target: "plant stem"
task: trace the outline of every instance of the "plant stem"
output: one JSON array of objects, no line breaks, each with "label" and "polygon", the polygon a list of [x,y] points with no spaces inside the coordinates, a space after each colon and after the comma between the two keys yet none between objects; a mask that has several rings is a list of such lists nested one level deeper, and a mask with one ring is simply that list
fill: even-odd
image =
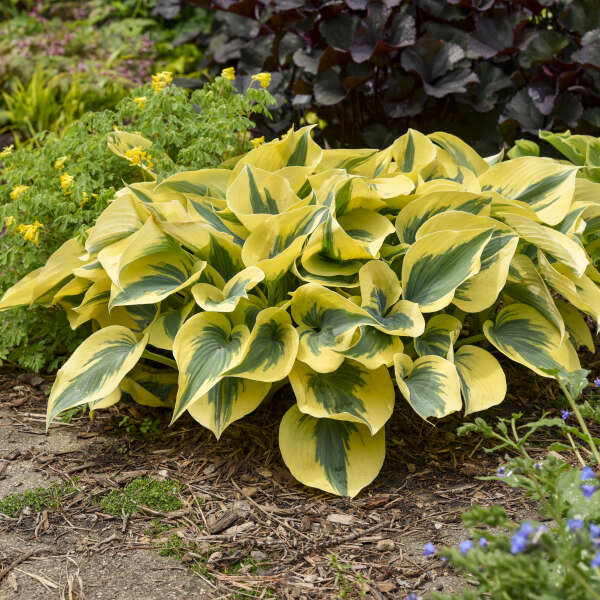
[{"label": "plant stem", "polygon": [[582,430],[587,437],[587,440],[595,459],[597,465],[600,465],[600,455],[591,435],[575,401],[569,391],[563,383],[559,381],[559,385],[563,393],[567,399],[575,415]]},{"label": "plant stem", "polygon": [[153,361],[173,368],[177,368],[177,365],[176,361],[167,357],[145,350],[142,355],[142,357]]}]

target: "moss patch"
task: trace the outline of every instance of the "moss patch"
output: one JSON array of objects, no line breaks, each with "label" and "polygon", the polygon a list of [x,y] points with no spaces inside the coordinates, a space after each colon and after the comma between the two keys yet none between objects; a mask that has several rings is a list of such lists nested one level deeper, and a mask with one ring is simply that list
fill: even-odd
[{"label": "moss patch", "polygon": [[106,513],[120,516],[124,512],[130,515],[140,513],[143,506],[161,512],[170,512],[181,508],[182,504],[178,496],[181,490],[181,486],[177,481],[167,480],[161,480],[145,477],[138,477],[130,482],[123,490],[113,490],[101,499],[100,503]]}]

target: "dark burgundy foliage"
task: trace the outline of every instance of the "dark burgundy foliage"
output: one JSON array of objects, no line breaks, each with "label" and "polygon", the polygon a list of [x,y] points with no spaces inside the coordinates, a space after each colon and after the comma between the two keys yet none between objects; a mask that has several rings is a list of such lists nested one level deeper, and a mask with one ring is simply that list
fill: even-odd
[{"label": "dark burgundy foliage", "polygon": [[280,130],[308,110],[315,111],[327,124],[321,135],[330,146],[357,145],[382,146],[410,126],[426,132],[442,129],[462,136],[484,152],[492,152],[503,141],[542,129],[563,130],[600,134],[600,0],[531,0],[509,1],[481,0],[276,0],[160,0],[155,10],[166,17],[177,14],[180,4],[200,4],[218,11],[210,38],[204,37],[198,43],[208,43],[208,58],[216,68],[234,65],[239,73],[273,72],[273,90],[286,103],[275,126]]}]

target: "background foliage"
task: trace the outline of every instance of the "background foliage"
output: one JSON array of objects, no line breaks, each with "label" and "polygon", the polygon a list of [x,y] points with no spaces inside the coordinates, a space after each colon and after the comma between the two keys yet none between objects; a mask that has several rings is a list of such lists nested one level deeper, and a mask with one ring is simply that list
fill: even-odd
[{"label": "background foliage", "polygon": [[[596,0],[495,1],[491,0],[352,0],[325,2],[292,0],[276,1],[192,0],[217,11],[210,39],[199,35],[199,44],[208,44],[208,53],[215,65],[234,65],[241,71],[272,70],[275,91],[289,102],[279,116],[286,125],[308,111],[326,123],[321,135],[331,147],[354,145],[383,146],[411,126],[425,132],[444,130],[458,135],[484,153],[494,153],[503,140],[512,142],[516,133],[535,133],[539,129],[600,133],[600,72],[600,11]],[[189,3],[173,0],[163,4],[183,6]]]}]

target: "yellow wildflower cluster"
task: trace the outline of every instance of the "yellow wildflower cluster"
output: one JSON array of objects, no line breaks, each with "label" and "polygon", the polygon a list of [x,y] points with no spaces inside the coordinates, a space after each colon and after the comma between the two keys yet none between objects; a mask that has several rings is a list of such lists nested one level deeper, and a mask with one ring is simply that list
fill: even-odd
[{"label": "yellow wildflower cluster", "polygon": [[145,96],[140,96],[142,97],[137,97],[133,99],[134,103],[136,104],[139,109],[144,109],[146,106],[147,101],[147,97]]},{"label": "yellow wildflower cluster", "polygon": [[16,230],[26,241],[30,241],[36,245],[39,245],[39,229],[44,227],[44,225],[36,220],[33,224],[20,224]]},{"label": "yellow wildflower cluster", "polygon": [[229,81],[233,81],[235,78],[235,71],[234,67],[227,67],[221,71],[221,77]]},{"label": "yellow wildflower cluster", "polygon": [[152,168],[153,164],[151,160],[151,155],[143,150],[141,146],[137,146],[126,151],[125,154],[126,158],[128,159],[131,166],[141,166],[150,169]]},{"label": "yellow wildflower cluster", "polygon": [[271,82],[271,74],[267,72],[262,72],[251,76],[252,77],[252,81],[258,81],[262,87],[266,89],[270,84]]},{"label": "yellow wildflower cluster", "polygon": [[165,72],[160,72],[152,76],[152,86],[155,92],[161,91],[163,89],[172,82],[172,73],[167,71],[163,71]]},{"label": "yellow wildflower cluster", "polygon": [[72,192],[72,188],[74,180],[72,176],[67,173],[64,173],[59,176],[60,184],[64,194],[68,195]]},{"label": "yellow wildflower cluster", "polygon": [[24,185],[18,185],[13,188],[13,190],[9,193],[11,200],[15,201],[24,193],[28,190],[30,186]]},{"label": "yellow wildflower cluster", "polygon": [[58,171],[61,171],[64,167],[65,164],[69,158],[69,156],[62,156],[55,161],[54,166]]},{"label": "yellow wildflower cluster", "polygon": [[3,158],[12,154],[14,147],[15,146],[11,144],[3,149],[0,153],[0,158]]},{"label": "yellow wildflower cluster", "polygon": [[265,140],[264,136],[260,136],[262,137],[255,138],[251,140],[251,143],[254,149],[261,145],[265,142]]}]

